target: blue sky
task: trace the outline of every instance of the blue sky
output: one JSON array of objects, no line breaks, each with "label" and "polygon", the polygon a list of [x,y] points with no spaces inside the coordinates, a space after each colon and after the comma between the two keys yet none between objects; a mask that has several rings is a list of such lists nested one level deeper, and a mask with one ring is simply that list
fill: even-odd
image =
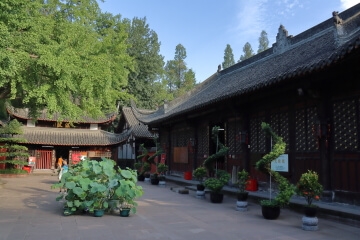
[{"label": "blue sky", "polygon": [[267,31],[270,47],[274,43],[280,24],[284,26],[290,35],[294,36],[332,17],[332,12],[337,11],[341,12],[350,7],[360,2],[360,0],[182,0],[178,1],[170,0],[106,0],[100,4],[102,11],[114,14],[120,14],[123,18],[146,17],[149,28],[156,32],[161,43],[160,52],[165,61],[174,59],[176,45],[181,44],[185,47],[187,54],[186,63],[195,73],[197,82],[203,81],[216,72],[217,66],[223,62],[224,52],[227,44],[231,45],[236,63],[243,53],[243,47],[247,41],[256,53],[258,48],[258,39],[262,30]]}]

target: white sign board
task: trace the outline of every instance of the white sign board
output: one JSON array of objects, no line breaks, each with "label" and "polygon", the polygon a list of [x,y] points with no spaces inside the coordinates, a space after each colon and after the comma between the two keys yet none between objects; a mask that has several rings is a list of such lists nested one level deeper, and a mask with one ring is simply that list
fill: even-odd
[{"label": "white sign board", "polygon": [[271,170],[281,172],[288,172],[288,154],[282,154],[276,159],[271,162]]}]

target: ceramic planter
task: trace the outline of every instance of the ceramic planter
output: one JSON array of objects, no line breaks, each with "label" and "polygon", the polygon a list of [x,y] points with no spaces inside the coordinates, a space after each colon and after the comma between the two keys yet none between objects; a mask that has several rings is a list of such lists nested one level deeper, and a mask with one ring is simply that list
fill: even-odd
[{"label": "ceramic planter", "polygon": [[214,192],[210,192],[210,201],[213,203],[222,203],[223,199],[223,194],[221,193]]},{"label": "ceramic planter", "polygon": [[128,217],[130,214],[130,210],[132,209],[128,208],[124,208],[120,210],[120,216],[123,217]]},{"label": "ceramic planter", "polygon": [[264,218],[270,220],[274,220],[278,218],[280,214],[280,207],[278,206],[272,206],[262,205],[262,214]]},{"label": "ceramic planter", "polygon": [[102,209],[95,209],[94,212],[94,216],[97,217],[102,217],[104,214],[104,210]]}]

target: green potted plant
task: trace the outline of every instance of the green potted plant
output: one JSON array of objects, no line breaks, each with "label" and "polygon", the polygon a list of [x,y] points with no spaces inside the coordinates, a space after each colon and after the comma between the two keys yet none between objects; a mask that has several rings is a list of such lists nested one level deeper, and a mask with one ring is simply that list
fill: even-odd
[{"label": "green potted plant", "polygon": [[268,136],[272,137],[274,144],[271,151],[260,159],[256,164],[256,167],[258,170],[268,174],[278,183],[279,192],[273,200],[271,197],[271,189],[269,199],[265,199],[260,201],[260,205],[262,206],[262,214],[264,218],[270,220],[277,219],[280,214],[280,208],[285,206],[289,204],[291,198],[295,192],[295,187],[284,177],[279,173],[275,171],[271,170],[270,166],[272,161],[276,159],[281,155],[285,153],[285,149],[286,145],[282,138],[273,132],[269,124],[263,122],[261,125],[262,128]]},{"label": "green potted plant", "polygon": [[148,182],[150,181],[150,174],[151,166],[148,162],[144,162],[143,165],[143,171],[145,179],[144,180]]},{"label": "green potted plant", "polygon": [[211,191],[210,194],[210,201],[213,203],[221,203],[223,200],[223,193],[221,192],[224,186],[229,182],[230,178],[230,174],[223,170],[218,170],[215,175],[215,177],[207,178],[204,183],[205,187],[209,189]]},{"label": "green potted plant", "polygon": [[114,190],[112,196],[113,199],[117,199],[120,205],[119,210],[120,208],[120,216],[128,215],[131,209],[131,213],[136,213],[137,202],[135,200],[139,197],[143,195],[143,190],[141,186],[136,185],[136,171],[129,169],[119,169],[115,179],[119,183],[113,188]]},{"label": "green potted plant", "polygon": [[205,187],[204,183],[204,179],[207,175],[207,169],[205,167],[201,166],[201,167],[196,168],[193,173],[194,178],[199,182],[197,185],[197,191],[204,191]]},{"label": "green potted plant", "polygon": [[306,205],[304,206],[305,216],[311,217],[315,217],[316,215],[318,205],[313,204],[313,200],[319,200],[321,194],[323,190],[323,186],[319,183],[319,179],[318,174],[314,171],[308,170],[308,171],[302,174],[299,180],[296,185],[296,191],[297,195],[302,196],[304,197],[306,201]]},{"label": "green potted plant", "polygon": [[145,178],[143,168],[142,170],[143,166],[143,162],[141,161],[137,161],[139,162],[135,162],[134,165],[135,170],[136,168],[138,181],[144,181]]},{"label": "green potted plant", "polygon": [[[63,199],[65,200],[64,207],[64,215],[69,215],[79,213],[84,211],[107,210],[114,205],[113,203],[124,199],[128,202],[136,206],[134,199],[142,195],[143,191],[141,187],[136,184],[137,180],[137,175],[135,171],[131,169],[120,169],[122,168],[115,169],[116,163],[110,159],[102,158],[102,161],[88,160],[82,161],[72,167],[62,177],[59,183],[52,185],[52,188],[63,188],[67,189],[67,193],[60,193],[56,200],[59,201]],[[108,205],[110,201],[112,204]]]},{"label": "green potted plant", "polygon": [[157,172],[153,173],[150,175],[150,181],[152,185],[158,185],[160,180],[159,177],[159,173]]},{"label": "green potted plant", "polygon": [[239,191],[238,192],[237,197],[238,201],[246,201],[248,196],[248,192],[245,190],[248,183],[249,178],[249,174],[244,168],[243,170],[238,172],[237,175],[237,183]]},{"label": "green potted plant", "polygon": [[164,185],[167,183],[165,182],[166,178],[165,175],[168,170],[168,166],[167,165],[163,163],[159,163],[157,166],[157,169],[159,173],[159,183],[160,185]]},{"label": "green potted plant", "polygon": [[109,190],[108,186],[100,182],[91,182],[90,184],[89,199],[92,199],[92,204],[88,204],[89,210],[89,211],[94,212],[94,217],[99,217],[103,216],[105,211],[107,210],[109,206],[108,201]]}]

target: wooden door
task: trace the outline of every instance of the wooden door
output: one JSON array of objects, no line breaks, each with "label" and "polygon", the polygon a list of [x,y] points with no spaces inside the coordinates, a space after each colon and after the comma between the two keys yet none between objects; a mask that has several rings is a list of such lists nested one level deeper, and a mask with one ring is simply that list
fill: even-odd
[{"label": "wooden door", "polygon": [[36,150],[37,154],[36,161],[36,169],[51,169],[52,163],[52,155],[53,151],[51,150]]}]

